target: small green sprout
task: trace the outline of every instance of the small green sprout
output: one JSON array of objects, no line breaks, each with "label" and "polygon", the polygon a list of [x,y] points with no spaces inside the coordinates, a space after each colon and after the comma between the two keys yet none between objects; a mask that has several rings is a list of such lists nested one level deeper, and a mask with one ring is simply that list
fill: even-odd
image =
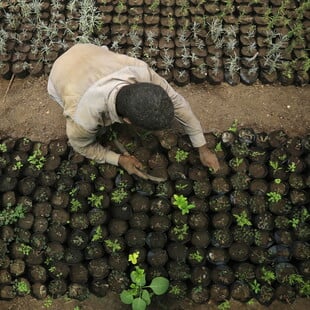
[{"label": "small green sprout", "polygon": [[185,239],[186,235],[188,234],[189,226],[186,224],[182,224],[184,225],[176,225],[176,226],[172,228],[173,233],[175,233],[178,239],[179,240],[181,241]]},{"label": "small green sprout", "polygon": [[93,193],[92,193],[90,197],[88,197],[88,201],[89,201],[92,207],[99,208],[101,207],[103,199],[104,198],[103,195],[97,195]]},{"label": "small green sprout", "polygon": [[109,239],[108,239],[104,241],[107,247],[114,253],[121,250],[121,246],[119,242],[117,240],[113,241]]},{"label": "small green sprout", "polygon": [[269,270],[268,270],[264,267],[262,267],[262,273],[261,277],[263,281],[264,281],[270,285],[271,285],[271,284],[276,278],[275,273],[273,271]]},{"label": "small green sprout", "polygon": [[0,143],[0,152],[5,153],[3,152],[7,152],[7,147],[5,143]]},{"label": "small green sprout", "polygon": [[278,178],[277,177],[274,181],[275,184],[281,184],[282,180]]},{"label": "small green sprout", "polygon": [[47,297],[46,298],[43,303],[43,305],[45,308],[49,308],[51,307],[53,303],[53,299],[49,296]]},{"label": "small green sprout", "polygon": [[90,177],[91,181],[95,181],[96,179],[96,175],[97,174],[94,173],[90,174]]},{"label": "small green sprout", "polygon": [[173,194],[173,205],[177,206],[181,211],[182,215],[188,214],[191,209],[195,208],[195,205],[193,204],[189,204],[186,197],[182,195]]},{"label": "small green sprout", "polygon": [[288,171],[291,172],[295,172],[297,167],[295,162],[290,162],[292,163],[289,163],[288,167]]},{"label": "small green sprout", "polygon": [[237,222],[237,225],[241,227],[246,226],[251,226],[252,224],[250,220],[247,215],[246,211],[242,211],[240,215],[239,214],[235,214],[233,215],[235,218]]},{"label": "small green sprout", "polygon": [[43,156],[42,155],[42,151],[39,149],[35,150],[34,150],[33,154],[28,157],[28,162],[34,166],[39,170],[41,170],[43,167],[46,160],[47,159]]},{"label": "small green sprout", "polygon": [[5,225],[9,225],[14,223],[18,221],[20,218],[24,218],[25,214],[25,207],[21,204],[17,204],[15,208],[7,208],[0,211],[0,227]]},{"label": "small green sprout", "polygon": [[128,197],[128,192],[122,187],[119,188],[112,192],[111,199],[111,201],[116,203],[120,203],[125,199]]},{"label": "small green sprout", "polygon": [[179,163],[183,162],[184,161],[188,158],[189,152],[184,151],[184,150],[179,149],[176,151],[175,158],[176,162]]},{"label": "small green sprout", "polygon": [[203,258],[204,257],[200,254],[198,250],[197,250],[194,252],[189,254],[189,258],[198,262],[202,262]]},{"label": "small green sprout", "polygon": [[98,226],[95,230],[95,232],[93,236],[92,237],[91,241],[95,242],[96,241],[101,241],[102,239],[102,232],[103,234],[102,228],[99,224]]},{"label": "small green sprout", "polygon": [[282,169],[282,167],[280,167],[279,162],[275,161],[269,161],[269,165],[271,166],[274,171],[277,171]]},{"label": "small green sprout", "polygon": [[15,291],[21,294],[26,295],[30,294],[30,288],[28,284],[28,283],[21,279],[22,280],[17,280],[17,278],[14,282],[13,287]]},{"label": "small green sprout", "polygon": [[139,251],[135,251],[137,252],[133,252],[132,254],[129,254],[128,261],[132,263],[133,265],[137,264],[137,260],[139,257],[140,252]]},{"label": "small green sprout", "polygon": [[234,132],[237,132],[238,124],[238,120],[234,120],[231,126],[229,127],[228,131],[236,133]]},{"label": "small green sprout", "polygon": [[223,151],[222,145],[221,142],[218,142],[216,145],[214,150],[216,151],[214,152],[219,152]]},{"label": "small green sprout", "polygon": [[250,287],[252,291],[256,294],[258,294],[260,292],[261,288],[261,286],[259,282],[257,282],[256,278],[254,281],[250,282]]},{"label": "small green sprout", "polygon": [[23,167],[23,163],[21,161],[17,161],[13,166],[13,168],[12,168],[14,171],[19,170]]},{"label": "small green sprout", "polygon": [[289,221],[289,222],[294,229],[296,229],[299,225],[300,223],[300,219],[296,217],[294,217],[290,220]]},{"label": "small green sprout", "polygon": [[299,285],[300,285],[304,283],[304,280],[302,276],[298,274],[291,274],[290,276],[289,274],[288,281],[291,286],[298,284]]},{"label": "small green sprout", "polygon": [[282,195],[280,193],[274,192],[269,192],[267,193],[268,201],[274,203],[275,203],[281,200],[282,199]]},{"label": "small green sprout", "polygon": [[74,198],[73,197],[70,201],[70,211],[73,212],[77,212],[82,208],[82,204],[78,199]]},{"label": "small green sprout", "polygon": [[23,243],[21,243],[18,248],[18,252],[19,251],[25,255],[27,255],[27,257],[30,253],[32,249],[32,247]]},{"label": "small green sprout", "polygon": [[229,310],[231,306],[229,301],[227,300],[226,300],[218,305],[218,310]]}]

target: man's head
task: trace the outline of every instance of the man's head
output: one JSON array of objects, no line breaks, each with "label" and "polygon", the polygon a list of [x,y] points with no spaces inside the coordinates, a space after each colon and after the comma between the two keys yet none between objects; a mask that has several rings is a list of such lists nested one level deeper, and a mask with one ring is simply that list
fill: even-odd
[{"label": "man's head", "polygon": [[119,116],[129,120],[132,124],[147,130],[159,130],[169,128],[174,117],[174,108],[172,102],[167,93],[163,88],[157,85],[149,83],[138,83],[127,85],[121,88],[116,97],[116,110]]}]

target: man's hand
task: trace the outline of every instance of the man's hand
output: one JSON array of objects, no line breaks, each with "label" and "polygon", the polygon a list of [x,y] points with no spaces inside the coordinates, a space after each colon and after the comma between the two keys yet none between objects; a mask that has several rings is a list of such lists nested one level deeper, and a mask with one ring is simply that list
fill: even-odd
[{"label": "man's hand", "polygon": [[125,155],[121,155],[119,158],[119,165],[127,171],[130,175],[133,174],[134,174],[142,178],[142,179],[146,179],[147,178],[145,174],[138,169],[142,169],[142,163],[137,160],[139,159],[131,155],[127,154]]},{"label": "man's hand", "polygon": [[209,149],[208,149],[206,145],[202,145],[204,146],[199,147],[199,151],[200,159],[201,163],[205,166],[207,166],[212,169],[213,169],[214,172],[216,172],[220,169],[220,165],[217,156]]}]

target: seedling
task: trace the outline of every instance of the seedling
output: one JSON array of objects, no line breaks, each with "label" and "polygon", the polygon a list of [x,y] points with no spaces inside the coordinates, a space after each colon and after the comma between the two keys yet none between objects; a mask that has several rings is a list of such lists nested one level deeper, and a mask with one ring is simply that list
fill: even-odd
[{"label": "seedling", "polygon": [[92,207],[100,208],[102,204],[103,199],[103,195],[97,195],[93,193],[92,193],[90,197],[88,197],[88,201],[89,201]]},{"label": "seedling", "polygon": [[183,150],[179,149],[176,151],[175,158],[176,162],[179,163],[186,160],[188,157],[189,153]]},{"label": "seedling", "polygon": [[242,164],[244,160],[243,158],[236,157],[232,159],[231,163],[233,167],[238,167]]},{"label": "seedling", "polygon": [[274,171],[278,171],[279,170],[283,168],[281,166],[280,168],[279,162],[275,161],[269,161],[269,165],[271,166]]},{"label": "seedling", "polygon": [[294,217],[290,220],[289,221],[289,222],[294,229],[296,229],[300,223],[300,222],[299,218],[295,217]]},{"label": "seedling", "polygon": [[101,241],[102,239],[102,227],[99,225],[95,230],[95,231],[94,235],[93,235],[91,240],[95,242],[96,241]]},{"label": "seedling", "polygon": [[227,300],[225,300],[225,301],[218,305],[218,310],[226,310],[230,309],[231,306],[229,301]]},{"label": "seedling", "polygon": [[197,250],[194,252],[189,254],[189,258],[198,262],[202,262],[203,258],[204,257],[200,254],[198,250]]},{"label": "seedling", "polygon": [[111,199],[112,202],[116,203],[120,203],[129,196],[128,195],[128,194],[126,190],[122,187],[119,188],[112,192]]},{"label": "seedling", "polygon": [[23,243],[21,243],[18,248],[18,252],[19,251],[25,255],[27,255],[27,257],[30,253],[32,249],[32,247]]},{"label": "seedling", "polygon": [[41,170],[43,167],[46,160],[46,159],[42,154],[41,150],[37,149],[38,150],[34,150],[33,154],[28,157],[28,162],[34,166],[39,170]]},{"label": "seedling", "polygon": [[234,120],[231,126],[229,127],[228,131],[235,132],[233,133],[237,132],[238,126],[238,120]]},{"label": "seedling", "polygon": [[257,282],[256,278],[254,281],[250,282],[250,287],[252,291],[256,294],[258,294],[260,292],[261,288],[261,286],[259,282]]},{"label": "seedling", "polygon": [[184,225],[179,225],[175,226],[172,230],[176,235],[178,239],[179,240],[181,241],[185,239],[185,238],[188,233],[189,226],[186,224],[182,224]]},{"label": "seedling", "polygon": [[297,285],[295,284],[300,285],[304,283],[304,280],[302,276],[298,274],[292,274],[288,277],[288,281],[291,286],[295,285]]},{"label": "seedling", "polygon": [[288,171],[291,172],[295,172],[297,167],[295,162],[290,162],[292,163],[289,163],[288,167]]},{"label": "seedling", "polygon": [[[136,266],[134,270],[130,273],[130,277],[132,282],[130,285],[130,289],[124,290],[121,292],[120,297],[121,301],[125,304],[132,305],[132,310],[142,310],[146,309],[151,302],[151,298],[153,294],[158,295],[163,295],[168,290],[169,284],[169,279],[162,277],[156,277],[152,279],[150,285],[146,286],[146,278],[144,269],[139,268],[141,267]],[[152,293],[149,292],[149,287],[152,291]]]},{"label": "seedling", "polygon": [[139,257],[140,252],[139,251],[135,251],[137,252],[133,252],[132,254],[129,254],[128,259],[128,261],[132,263],[133,265],[137,264],[137,260]]},{"label": "seedling", "polygon": [[282,181],[282,180],[278,178],[274,180],[275,185],[276,184],[280,184]]},{"label": "seedling", "polygon": [[214,150],[216,151],[214,152],[219,152],[223,151],[222,145],[221,142],[218,142],[216,145]]},{"label": "seedling", "polygon": [[90,176],[91,181],[95,181],[96,179],[96,174],[92,173]]},{"label": "seedling", "polygon": [[109,239],[108,239],[104,241],[107,247],[110,248],[113,253],[114,253],[121,250],[121,246],[118,240],[113,241]]},{"label": "seedling", "polygon": [[3,152],[7,152],[7,147],[5,143],[0,143],[0,152],[5,153]]},{"label": "seedling", "polygon": [[276,192],[269,192],[267,193],[268,201],[274,203],[275,203],[281,200],[282,198],[281,194],[280,194]]},{"label": "seedling", "polygon": [[175,186],[176,190],[180,190],[178,191],[186,189],[188,186],[188,184],[176,184]]},{"label": "seedling", "polygon": [[19,219],[24,217],[25,215],[25,207],[21,204],[17,204],[15,208],[9,208],[3,209],[0,213],[0,227],[5,225],[9,225],[14,223],[18,221]]},{"label": "seedling", "polygon": [[247,215],[246,211],[242,211],[240,215],[239,214],[235,214],[233,215],[235,218],[237,222],[237,225],[241,227],[246,226],[251,226],[252,224],[250,220]]},{"label": "seedling", "polygon": [[23,163],[21,161],[17,161],[13,166],[13,168],[12,168],[14,171],[19,170],[23,167]]},{"label": "seedling", "polygon": [[261,275],[262,280],[269,284],[270,286],[271,284],[276,278],[275,273],[273,271],[269,270],[268,270],[263,267],[262,270],[262,277]]},{"label": "seedling", "polygon": [[43,303],[43,305],[45,308],[49,308],[51,307],[53,303],[53,299],[49,296],[47,297],[46,298]]},{"label": "seedling", "polygon": [[182,215],[188,214],[189,213],[191,209],[195,208],[195,205],[193,204],[189,204],[187,200],[187,197],[185,197],[182,195],[180,195],[174,194],[173,199],[173,205],[177,206],[181,211]]},{"label": "seedling", "polygon": [[31,294],[30,293],[30,288],[27,282],[26,282],[21,279],[22,280],[15,280],[13,286],[14,290],[20,294],[25,295]]},{"label": "seedling", "polygon": [[70,201],[71,206],[70,207],[70,211],[73,212],[77,212],[82,208],[82,204],[81,203],[78,199],[74,198],[73,197]]}]

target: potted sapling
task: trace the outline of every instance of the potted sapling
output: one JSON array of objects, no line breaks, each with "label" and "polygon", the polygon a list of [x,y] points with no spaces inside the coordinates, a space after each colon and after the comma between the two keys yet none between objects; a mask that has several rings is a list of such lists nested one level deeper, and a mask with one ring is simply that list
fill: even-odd
[{"label": "potted sapling", "polygon": [[[143,310],[147,308],[147,306],[151,304],[151,299],[154,293],[156,295],[161,295],[165,294],[168,290],[169,286],[169,279],[162,277],[156,277],[152,279],[150,284],[146,286],[146,275],[144,269],[140,268],[139,266],[135,266],[134,270],[131,271],[130,276],[131,281],[130,288],[123,290],[120,294],[120,298],[123,303],[130,305],[133,310]],[[134,265],[137,264],[137,259],[139,255],[139,252],[135,252],[129,255],[129,259]]]}]

